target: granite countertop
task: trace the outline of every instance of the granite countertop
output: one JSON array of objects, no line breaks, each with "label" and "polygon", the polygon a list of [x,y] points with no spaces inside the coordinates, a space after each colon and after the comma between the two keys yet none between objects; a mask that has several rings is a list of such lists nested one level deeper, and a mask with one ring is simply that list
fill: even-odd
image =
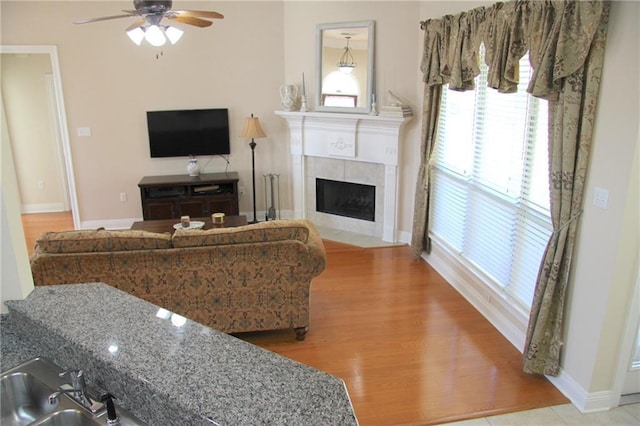
[{"label": "granite countertop", "polygon": [[5,371],[17,366],[30,359],[32,359],[41,355],[40,349],[26,341],[19,332],[19,326],[9,314],[2,314],[0,317],[0,371]]},{"label": "granite countertop", "polygon": [[[191,321],[102,283],[37,287],[25,300],[5,302],[10,311],[9,318],[2,318],[2,370],[9,368],[21,357],[46,356],[64,368],[83,368],[92,384],[116,394],[121,405],[150,424],[234,424],[356,425],[357,421],[343,380]],[[33,345],[20,348],[15,341],[27,339]]]}]

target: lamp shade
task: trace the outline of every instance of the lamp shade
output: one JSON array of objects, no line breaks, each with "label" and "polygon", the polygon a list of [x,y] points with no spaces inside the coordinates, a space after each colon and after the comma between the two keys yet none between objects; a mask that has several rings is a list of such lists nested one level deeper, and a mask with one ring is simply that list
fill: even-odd
[{"label": "lamp shade", "polygon": [[251,116],[246,118],[245,125],[240,137],[247,138],[262,138],[267,136],[263,130],[260,124],[258,117],[253,117],[253,113]]}]

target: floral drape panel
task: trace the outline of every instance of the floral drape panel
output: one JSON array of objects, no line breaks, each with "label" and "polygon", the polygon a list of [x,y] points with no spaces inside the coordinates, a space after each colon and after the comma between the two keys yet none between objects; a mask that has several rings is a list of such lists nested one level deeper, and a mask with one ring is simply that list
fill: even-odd
[{"label": "floral drape panel", "polygon": [[420,160],[420,164],[416,186],[416,198],[414,208],[412,240],[411,245],[418,256],[422,252],[423,248],[429,250],[429,243],[427,224],[427,216],[429,209],[429,195],[430,169],[429,164],[435,141],[437,125],[439,116],[440,105],[442,90],[442,85],[425,86],[423,105],[422,124],[422,138],[423,142],[421,147]]},{"label": "floral drape panel", "polygon": [[415,253],[428,249],[428,190],[429,162],[437,127],[437,114],[431,110],[439,110],[439,97],[431,96],[435,88],[448,83],[452,90],[473,89],[473,78],[479,74],[477,49],[482,41],[485,45],[489,72],[488,85],[502,93],[515,92],[519,79],[518,61],[527,51],[534,71],[527,91],[534,96],[549,100],[549,156],[551,191],[551,213],[554,230],[541,264],[532,306],[524,351],[524,370],[533,373],[558,375],[564,300],[581,206],[604,54],[609,5],[607,1],[516,1],[478,8],[459,14],[421,23],[425,33],[422,66],[425,84],[425,110],[423,118],[422,165],[417,185],[412,246]]},{"label": "floral drape panel", "polygon": [[[526,372],[554,375],[558,375],[560,371],[559,361],[562,342],[562,322],[565,298],[577,228],[577,220],[582,210],[584,187],[595,119],[595,114],[604,57],[609,7],[598,10],[599,19],[575,20],[571,23],[593,36],[590,46],[583,43],[574,53],[586,59],[581,65],[575,62],[570,66],[576,70],[559,67],[553,69],[559,75],[565,74],[566,78],[555,101],[549,103],[550,145],[551,216],[554,230],[543,259],[538,277],[528,326],[524,357],[524,368]],[[567,49],[573,43],[573,39],[559,37],[557,44],[558,50]]]}]

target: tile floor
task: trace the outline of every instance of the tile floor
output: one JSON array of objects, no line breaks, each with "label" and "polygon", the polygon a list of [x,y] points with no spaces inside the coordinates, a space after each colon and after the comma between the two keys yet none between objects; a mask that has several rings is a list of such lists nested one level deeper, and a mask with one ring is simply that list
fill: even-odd
[{"label": "tile floor", "polygon": [[618,407],[609,411],[586,414],[582,414],[571,404],[567,404],[495,416],[450,423],[447,425],[482,426],[525,425],[580,425],[584,426],[601,425],[631,426],[636,425],[640,425],[640,403],[635,403]]},{"label": "tile floor", "polygon": [[386,247],[399,245],[403,245],[406,243],[391,243],[383,241],[379,238],[351,232],[317,226],[318,230],[322,238],[334,241],[366,248],[379,247]]}]

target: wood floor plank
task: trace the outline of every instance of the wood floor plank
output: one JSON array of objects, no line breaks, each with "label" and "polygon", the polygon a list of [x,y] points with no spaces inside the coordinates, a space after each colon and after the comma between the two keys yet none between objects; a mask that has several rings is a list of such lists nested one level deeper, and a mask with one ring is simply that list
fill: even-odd
[{"label": "wood floor plank", "polygon": [[30,255],[32,254],[35,246],[35,242],[41,233],[49,231],[65,231],[74,229],[73,219],[71,213],[72,212],[57,212],[53,213],[48,213],[26,214],[21,215],[21,218],[25,235],[26,244]]},{"label": "wood floor plank", "polygon": [[[237,334],[239,338],[342,378],[347,386],[360,425],[427,425],[567,403],[567,399],[544,377],[525,374],[521,368],[521,354],[483,317],[438,274],[422,260],[415,257],[407,246],[366,249],[325,240],[328,259],[327,269],[312,283],[310,329],[304,342],[295,341],[292,330]],[[41,232],[70,229],[70,214],[67,220],[23,220],[28,240]]]}]

